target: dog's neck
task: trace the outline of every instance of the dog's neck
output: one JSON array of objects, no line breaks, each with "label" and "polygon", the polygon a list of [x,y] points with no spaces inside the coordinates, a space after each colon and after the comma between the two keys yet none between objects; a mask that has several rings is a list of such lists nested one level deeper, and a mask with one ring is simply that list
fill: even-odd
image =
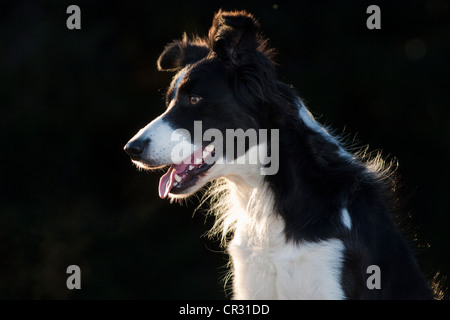
[{"label": "dog's neck", "polygon": [[[229,176],[225,178],[212,189],[210,193],[218,195],[215,203],[211,209],[216,217],[216,223],[211,234],[219,235],[222,239],[224,246],[228,235],[233,234],[234,238],[243,236],[251,241],[253,245],[261,245],[268,246],[268,242],[272,238],[278,239],[284,228],[284,224],[279,216],[274,211],[274,205],[272,193],[264,179],[264,175],[252,180],[255,184],[249,184],[247,179],[237,176]],[[241,233],[245,230],[245,234]]]}]

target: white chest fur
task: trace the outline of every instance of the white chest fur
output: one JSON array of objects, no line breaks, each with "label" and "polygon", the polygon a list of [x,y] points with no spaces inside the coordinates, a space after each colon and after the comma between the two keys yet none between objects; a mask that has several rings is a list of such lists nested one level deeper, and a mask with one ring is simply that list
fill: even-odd
[{"label": "white chest fur", "polygon": [[[260,199],[255,199],[254,203],[265,203],[264,207],[250,205],[256,193],[254,193],[245,209],[241,207],[241,211],[236,222],[234,237],[228,246],[228,251],[231,257],[233,266],[233,285],[234,299],[345,299],[340,282],[344,247],[340,240],[334,239],[318,242],[304,242],[300,243],[286,242],[283,231],[284,225],[282,219],[267,211],[271,204]],[[266,201],[271,197],[265,197]]]},{"label": "white chest fur", "polygon": [[[344,246],[341,240],[333,239],[317,242],[304,242],[296,243],[292,241],[287,242],[284,235],[284,220],[275,213],[275,206],[272,193],[264,183],[262,179],[258,180],[258,174],[255,179],[243,179],[232,175],[223,180],[221,185],[215,188],[219,202],[212,208],[217,218],[212,234],[221,234],[224,241],[228,232],[233,232],[234,236],[227,246],[233,267],[233,299],[345,299],[341,283]],[[225,194],[221,194],[220,188],[226,190]]]}]

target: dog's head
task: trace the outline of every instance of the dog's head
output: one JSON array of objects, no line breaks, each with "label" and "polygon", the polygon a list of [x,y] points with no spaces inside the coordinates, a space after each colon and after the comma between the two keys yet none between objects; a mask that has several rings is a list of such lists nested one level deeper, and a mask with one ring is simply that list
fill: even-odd
[{"label": "dog's head", "polygon": [[[277,116],[267,106],[275,91],[279,90],[275,67],[271,59],[274,52],[266,47],[266,42],[259,33],[259,25],[252,15],[245,12],[226,12],[220,11],[215,15],[207,39],[197,38],[189,39],[185,34],[182,39],[168,44],[160,56],[157,64],[159,70],[176,72],[167,92],[166,101],[166,111],[143,128],[128,142],[124,148],[135,164],[142,168],[149,169],[170,166],[169,170],[160,179],[159,192],[160,198],[188,196],[198,190],[208,182],[214,179],[229,175],[239,175],[251,185],[259,174],[260,167],[266,165],[260,156],[267,150],[267,142],[272,132],[265,136],[265,141],[261,142],[260,128],[273,129]],[[243,136],[245,142],[243,146],[232,144]]]}]

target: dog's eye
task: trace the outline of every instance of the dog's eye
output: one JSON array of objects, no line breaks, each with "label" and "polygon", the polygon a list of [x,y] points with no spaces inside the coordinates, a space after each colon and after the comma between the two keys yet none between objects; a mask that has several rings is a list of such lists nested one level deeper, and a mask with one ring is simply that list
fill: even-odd
[{"label": "dog's eye", "polygon": [[190,96],[189,99],[189,104],[193,105],[198,103],[202,98],[197,96]]}]

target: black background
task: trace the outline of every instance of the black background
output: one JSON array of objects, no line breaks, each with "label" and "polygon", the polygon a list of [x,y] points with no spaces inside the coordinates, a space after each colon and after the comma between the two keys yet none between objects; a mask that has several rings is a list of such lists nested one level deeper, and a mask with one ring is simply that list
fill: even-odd
[{"label": "black background", "polygon": [[[416,244],[419,261],[424,272],[431,277],[439,271],[444,278],[450,271],[449,237],[450,123],[450,4],[448,0],[409,1],[323,1],[267,2],[259,1],[0,1],[0,298],[23,299],[121,299],[138,298],[161,299],[206,299],[227,297],[220,279],[226,272],[227,259],[215,241],[202,237],[214,221],[200,211],[191,216],[199,201],[194,197],[181,206],[159,199],[157,189],[160,173],[138,172],[122,149],[124,145],[138,130],[164,110],[163,96],[172,74],[156,71],[156,61],[166,43],[181,37],[182,33],[206,35],[214,13],[219,9],[247,9],[260,20],[264,34],[271,39],[271,46],[277,48],[282,80],[295,86],[319,121],[333,126],[337,133],[361,145],[369,144],[372,151],[382,150],[385,157],[398,159],[402,182],[403,213],[410,226],[406,231]],[[66,268],[73,263],[81,267],[83,289],[70,291],[66,286]],[[68,30],[66,9],[71,3],[81,7],[81,30]],[[372,3],[381,7],[381,30],[368,30],[366,9]]]}]

